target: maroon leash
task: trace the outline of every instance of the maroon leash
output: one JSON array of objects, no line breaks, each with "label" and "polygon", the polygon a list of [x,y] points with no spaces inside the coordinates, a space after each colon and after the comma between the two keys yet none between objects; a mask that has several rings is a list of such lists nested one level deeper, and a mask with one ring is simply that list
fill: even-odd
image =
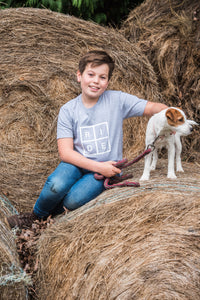
[{"label": "maroon leash", "polygon": [[[95,173],[94,175],[95,179],[100,180],[104,180],[104,185],[105,189],[111,189],[115,187],[120,187],[131,186],[138,187],[141,185],[137,182],[125,181],[124,180],[132,177],[134,175],[130,174],[123,175],[121,176],[105,177],[102,175]],[[144,152],[134,159],[131,161],[129,163],[127,159],[123,159],[119,161],[115,164],[115,167],[122,169],[126,168],[137,162],[152,151],[152,149],[151,148],[147,148]]]}]

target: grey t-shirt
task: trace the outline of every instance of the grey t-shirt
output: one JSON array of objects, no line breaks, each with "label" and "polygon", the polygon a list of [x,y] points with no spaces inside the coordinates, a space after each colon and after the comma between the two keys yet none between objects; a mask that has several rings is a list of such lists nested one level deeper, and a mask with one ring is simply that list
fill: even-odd
[{"label": "grey t-shirt", "polygon": [[87,108],[83,105],[81,95],[71,100],[62,106],[59,113],[57,127],[57,139],[64,138],[73,138],[74,144],[74,149],[86,157],[98,161],[108,161],[110,160],[117,161],[122,159],[123,141],[123,120],[130,117],[137,116],[142,116],[146,105],[147,101],[126,93],[119,91],[108,90],[103,93],[96,104],[92,108]]}]

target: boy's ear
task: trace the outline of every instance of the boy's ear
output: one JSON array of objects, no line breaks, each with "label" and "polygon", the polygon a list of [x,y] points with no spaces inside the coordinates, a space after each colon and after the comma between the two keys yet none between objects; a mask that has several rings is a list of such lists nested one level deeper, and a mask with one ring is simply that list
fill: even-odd
[{"label": "boy's ear", "polygon": [[79,70],[77,72],[77,81],[80,82],[81,80],[81,74]]}]

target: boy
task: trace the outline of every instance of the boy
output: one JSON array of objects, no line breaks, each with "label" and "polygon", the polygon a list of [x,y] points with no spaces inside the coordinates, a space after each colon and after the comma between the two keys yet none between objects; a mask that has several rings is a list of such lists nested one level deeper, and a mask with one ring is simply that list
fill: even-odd
[{"label": "boy", "polygon": [[79,69],[77,73],[77,80],[81,83],[82,94],[62,106],[59,113],[57,127],[57,143],[61,162],[55,170],[48,178],[35,205],[32,213],[26,213],[9,217],[7,221],[11,228],[17,226],[20,228],[31,226],[32,222],[37,219],[46,218],[50,215],[56,215],[61,213],[65,210],[73,210],[92,200],[104,191],[103,180],[96,180],[93,173],[98,173],[108,177],[120,174],[121,170],[115,166],[115,162],[122,159],[123,119],[135,116],[151,116],[168,107],[163,104],[150,102],[119,91],[106,91],[114,69],[114,60],[104,51],[95,50],[87,53],[82,57],[79,63]]}]

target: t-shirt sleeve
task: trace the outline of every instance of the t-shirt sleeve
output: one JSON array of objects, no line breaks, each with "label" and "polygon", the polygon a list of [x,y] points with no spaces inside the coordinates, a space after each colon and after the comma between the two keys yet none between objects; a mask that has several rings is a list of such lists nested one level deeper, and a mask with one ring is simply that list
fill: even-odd
[{"label": "t-shirt sleeve", "polygon": [[121,92],[120,97],[120,102],[122,106],[123,118],[127,118],[135,116],[142,116],[144,112],[144,110],[148,101],[143,99],[138,98],[138,97],[127,93]]},{"label": "t-shirt sleeve", "polygon": [[73,127],[72,118],[69,110],[67,106],[66,105],[62,107],[61,108],[59,112],[57,124],[57,139],[64,138],[73,138]]}]

